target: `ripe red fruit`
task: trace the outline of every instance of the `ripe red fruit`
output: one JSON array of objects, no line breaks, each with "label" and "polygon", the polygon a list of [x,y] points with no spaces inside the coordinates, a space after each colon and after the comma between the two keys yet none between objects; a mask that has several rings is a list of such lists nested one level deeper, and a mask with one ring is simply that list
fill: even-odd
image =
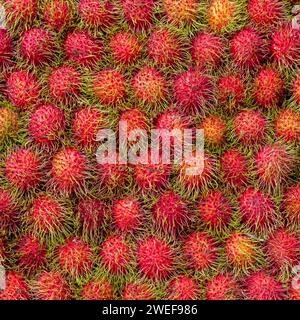
[{"label": "ripe red fruit", "polygon": [[40,242],[37,238],[31,235],[26,235],[21,238],[18,244],[16,252],[18,256],[18,265],[20,269],[30,274],[35,272],[46,263],[46,247],[42,244]]},{"label": "ripe red fruit", "polygon": [[95,107],[85,107],[75,113],[72,127],[73,135],[74,139],[79,146],[86,148],[94,147],[96,143],[96,137],[99,130],[103,127],[104,123],[104,117],[102,113]]},{"label": "ripe red fruit", "polygon": [[160,196],[155,204],[152,209],[152,215],[155,225],[164,232],[175,235],[181,232],[189,224],[190,214],[187,207],[187,203],[177,194],[173,192],[163,192]]},{"label": "ripe red fruit", "polygon": [[219,37],[207,32],[199,32],[193,40],[192,43],[191,53],[193,61],[198,68],[203,69],[206,67],[210,67],[215,68],[220,64],[222,57],[224,53],[224,45],[220,37]]},{"label": "ripe red fruit", "polygon": [[45,29],[41,28],[33,28],[26,31],[25,32],[20,41],[20,52],[24,59],[30,63],[36,65],[44,64],[49,63],[53,55],[55,47],[54,43],[54,39],[52,33]]},{"label": "ripe red fruit", "polygon": [[114,201],[112,211],[114,222],[117,228],[123,232],[133,232],[137,230],[141,225],[143,218],[143,214],[141,206],[137,198],[130,196],[125,196],[127,197]]},{"label": "ripe red fruit", "polygon": [[252,22],[258,27],[264,29],[269,29],[274,27],[281,22],[284,18],[284,7],[283,3],[279,0],[249,0],[248,7],[248,13]]},{"label": "ripe red fruit", "polygon": [[268,231],[274,227],[276,223],[276,214],[273,199],[260,191],[252,188],[248,188],[247,190],[242,193],[239,199],[239,209],[242,220],[242,222],[249,226],[251,230],[260,232],[264,232]]},{"label": "ripe red fruit", "polygon": [[155,298],[151,288],[149,285],[142,283],[127,283],[124,288],[122,299],[125,300],[155,300]]},{"label": "ripe red fruit", "polygon": [[24,24],[32,22],[35,18],[37,14],[38,0],[7,0],[6,2],[5,0],[5,5],[6,15],[9,22],[12,25],[17,23]]},{"label": "ripe red fruit", "polygon": [[256,171],[259,181],[262,185],[272,189],[275,189],[281,185],[288,177],[294,167],[294,158],[289,152],[285,146],[277,144],[268,144],[260,148],[260,149],[256,155],[255,160]]},{"label": "ripe red fruit", "polygon": [[7,180],[13,185],[23,191],[28,191],[36,187],[39,183],[42,177],[40,160],[36,154],[32,151],[24,148],[20,148],[12,153],[6,160],[5,167],[6,165],[5,172]]},{"label": "ripe red fruit", "polygon": [[289,223],[294,223],[292,224],[298,225],[300,222],[300,184],[297,184],[287,189],[284,194],[283,201],[283,208],[285,212],[285,216]]},{"label": "ripe red fruit", "polygon": [[34,142],[44,147],[52,147],[59,141],[60,137],[64,131],[66,124],[64,112],[60,109],[54,105],[50,104],[42,105],[36,109],[30,117],[29,122],[28,130],[30,135]]},{"label": "ripe red fruit", "polygon": [[0,300],[28,300],[30,299],[29,290],[28,286],[24,278],[18,273],[13,271],[9,271],[6,275],[6,284],[5,289],[0,291]]},{"label": "ripe red fruit", "polygon": [[230,51],[234,61],[238,66],[248,68],[246,69],[251,69],[261,64],[265,57],[265,44],[264,40],[258,32],[254,29],[250,27],[246,27],[234,35],[234,36],[230,43]]},{"label": "ripe red fruit", "polygon": [[74,237],[69,239],[63,244],[59,246],[57,250],[58,260],[59,265],[62,271],[71,276],[77,278],[84,275],[88,273],[92,270],[93,264],[93,252],[91,247],[80,239],[78,238]]},{"label": "ripe red fruit", "polygon": [[73,17],[72,12],[71,6],[69,4],[67,0],[50,0],[47,4],[44,10],[44,19],[48,26],[54,30],[58,32],[61,32],[71,21]]},{"label": "ripe red fruit", "polygon": [[125,78],[119,71],[112,69],[105,69],[96,74],[93,81],[93,89],[96,96],[99,100],[101,104],[108,105],[114,105],[121,102],[125,98],[126,92],[126,82]]},{"label": "ripe red fruit", "polygon": [[114,23],[115,19],[114,15],[115,7],[113,1],[105,0],[96,1],[94,0],[80,0],[78,4],[78,9],[79,15],[87,27],[98,27],[103,28],[110,27]]},{"label": "ripe red fruit", "polygon": [[13,46],[12,39],[9,33],[6,29],[2,29],[1,27],[0,32],[0,65],[1,67],[9,65],[13,56]]},{"label": "ripe red fruit", "polygon": [[92,280],[88,282],[88,283],[84,285],[81,291],[81,299],[84,300],[114,300],[114,294],[112,285],[110,284],[108,280],[104,279],[95,279],[97,280]]},{"label": "ripe red fruit", "polygon": [[195,70],[189,70],[180,74],[175,78],[174,85],[174,97],[180,108],[185,112],[189,114],[191,113],[196,113],[203,110],[209,104],[211,97],[212,89],[212,85],[208,77]]},{"label": "ripe red fruit", "polygon": [[13,105],[23,110],[36,103],[40,95],[40,86],[37,79],[33,74],[27,71],[22,70],[16,71],[11,73],[7,80],[6,85],[6,93],[8,98]]},{"label": "ripe red fruit", "polygon": [[55,154],[52,160],[51,174],[52,176],[52,183],[55,189],[60,192],[65,193],[70,193],[74,191],[80,190],[84,185],[87,175],[87,161],[86,156],[80,153],[79,151],[72,147],[66,147]]},{"label": "ripe red fruit", "polygon": [[213,266],[216,262],[218,258],[218,250],[217,245],[215,239],[211,237],[211,236],[204,232],[194,232],[187,237],[184,243],[183,251],[187,262],[192,269],[198,271],[203,271]]},{"label": "ripe red fruit", "polygon": [[237,149],[230,149],[225,152],[221,158],[221,168],[225,181],[232,186],[239,188],[243,187],[247,183],[248,179],[247,175],[248,173],[248,166],[246,157]]},{"label": "ripe red fruit", "polygon": [[141,46],[137,37],[133,34],[126,32],[117,32],[112,38],[110,42],[110,46],[114,60],[119,64],[126,64],[124,65],[130,64],[136,61],[140,54],[141,50]]},{"label": "ripe red fruit", "polygon": [[282,66],[286,67],[297,66],[300,61],[300,31],[290,25],[284,25],[278,30],[274,33],[271,42],[271,52],[275,62]]},{"label": "ripe red fruit", "polygon": [[239,286],[233,276],[229,274],[219,274],[215,276],[209,281],[208,282],[206,286],[206,299],[209,300],[237,300],[240,298],[241,294]]},{"label": "ripe red fruit", "polygon": [[132,251],[130,247],[126,242],[122,236],[114,235],[107,238],[101,245],[100,252],[100,256],[105,269],[114,274],[117,275],[125,274],[128,270],[131,263],[132,257]]},{"label": "ripe red fruit", "polygon": [[6,108],[0,108],[0,144],[1,144],[9,138],[14,137],[16,134],[19,126],[18,121],[19,119],[18,114],[10,109]]},{"label": "ripe red fruit", "polygon": [[167,98],[168,92],[166,79],[164,77],[158,70],[147,66],[145,66],[136,73],[132,80],[132,86],[136,99],[140,102],[146,104],[153,105],[158,104],[164,102]]},{"label": "ripe red fruit", "polygon": [[281,283],[274,278],[270,276],[264,271],[254,273],[245,280],[245,298],[249,300],[284,300],[286,295],[285,294],[284,289]]},{"label": "ripe red fruit", "polygon": [[197,207],[198,212],[200,218],[209,229],[216,230],[223,230],[229,223],[231,219],[233,212],[230,203],[220,191],[212,191],[203,198],[202,198]]},{"label": "ripe red fruit", "polygon": [[212,116],[207,116],[201,120],[200,128],[204,130],[204,132],[205,142],[211,144],[215,145],[219,145],[223,143],[225,139],[225,135],[227,130],[227,126],[226,122],[222,119],[222,117],[215,115],[210,115]]},{"label": "ripe red fruit", "polygon": [[58,102],[66,104],[73,98],[79,95],[79,92],[81,84],[81,78],[79,72],[74,68],[70,66],[61,66],[63,67],[54,68],[49,76],[48,81],[48,87],[51,98]]},{"label": "ripe red fruit", "polygon": [[218,33],[226,32],[232,21],[234,21],[237,8],[237,4],[236,3],[229,0],[212,0],[210,4],[210,6],[208,10],[208,20],[210,28],[215,32]]},{"label": "ripe red fruit", "polygon": [[155,4],[154,0],[122,0],[122,8],[125,19],[130,26],[136,30],[143,30],[149,28],[152,22],[153,13]]},{"label": "ripe red fruit", "polygon": [[284,83],[279,73],[275,69],[267,68],[263,68],[258,74],[254,81],[253,95],[258,105],[265,108],[275,107],[279,104],[283,94],[284,88]]},{"label": "ripe red fruit", "polygon": [[166,298],[169,300],[196,300],[198,296],[199,292],[198,284],[197,283],[193,278],[186,276],[180,275],[173,279],[168,285],[167,290],[168,294]]},{"label": "ripe red fruit", "polygon": [[151,33],[147,46],[147,51],[150,58],[160,66],[174,66],[179,63],[182,58],[182,47],[180,41],[176,35],[168,29],[165,28],[161,28]]},{"label": "ripe red fruit", "polygon": [[71,292],[70,287],[66,280],[60,273],[53,271],[45,271],[40,274],[35,283],[33,287],[34,297],[39,300],[71,300]]},{"label": "ripe red fruit", "polygon": [[4,188],[0,187],[0,229],[3,230],[10,229],[14,229],[15,226],[17,221],[18,216],[18,212],[15,204],[11,194],[6,190]]},{"label": "ripe red fruit", "polygon": [[300,114],[297,112],[291,109],[286,108],[288,109],[285,109],[280,111],[275,119],[275,132],[276,136],[283,139],[284,141],[289,142],[295,142],[300,139]]},{"label": "ripe red fruit", "polygon": [[77,63],[82,66],[87,67],[91,67],[98,63],[102,59],[103,53],[103,45],[101,41],[90,36],[87,32],[83,31],[74,31],[68,34],[64,44],[64,48],[67,59],[71,60]]},{"label": "ripe red fruit", "polygon": [[188,24],[195,22],[198,14],[199,2],[198,0],[163,0],[163,8],[167,17],[168,20],[175,25]]},{"label": "ripe red fruit", "polygon": [[300,72],[295,79],[294,83],[293,84],[293,97],[297,104],[298,103],[300,106]]},{"label": "ripe red fruit", "polygon": [[169,277],[174,270],[174,259],[175,253],[172,248],[168,243],[153,236],[150,236],[144,240],[139,243],[138,248],[137,254],[138,260],[138,266],[142,274],[148,278],[154,280],[164,280]]},{"label": "ripe red fruit", "polygon": [[243,110],[237,114],[233,121],[233,125],[234,133],[237,138],[242,144],[247,145],[251,145],[255,144],[260,143],[265,139],[267,127],[267,122],[265,118],[260,111],[250,110]]}]

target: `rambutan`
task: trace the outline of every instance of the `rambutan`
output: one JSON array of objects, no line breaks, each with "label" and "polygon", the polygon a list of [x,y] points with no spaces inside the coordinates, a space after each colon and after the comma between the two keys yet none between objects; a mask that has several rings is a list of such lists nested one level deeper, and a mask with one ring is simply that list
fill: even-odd
[{"label": "rambutan", "polygon": [[126,196],[126,197],[114,201],[112,209],[112,213],[115,224],[117,228],[123,232],[132,232],[137,230],[141,225],[143,218],[143,214],[141,206],[138,199],[132,196]]},{"label": "rambutan", "polygon": [[71,102],[69,101],[79,95],[80,88],[81,84],[81,78],[79,72],[74,68],[70,66],[64,66],[52,69],[51,73],[48,79],[48,88],[51,98],[58,102],[65,103]]},{"label": "rambutan", "polygon": [[23,110],[36,103],[39,98],[40,94],[40,86],[38,80],[35,75],[29,72],[24,70],[16,71],[11,73],[7,80],[6,85],[6,93],[8,98],[13,105]]},{"label": "rambutan", "polygon": [[99,130],[103,127],[104,123],[104,117],[102,113],[95,107],[85,107],[75,113],[72,127],[73,135],[74,139],[78,145],[85,148],[89,148],[95,146],[96,142],[96,137]]},{"label": "rambutan", "polygon": [[244,284],[245,288],[244,293],[245,291],[245,298],[248,300],[284,300],[285,296],[283,285],[274,278],[270,276],[264,271],[260,271],[254,273],[247,278],[246,279]]},{"label": "rambutan", "polygon": [[36,272],[40,268],[46,263],[46,247],[42,244],[40,242],[37,238],[31,235],[24,235],[18,243],[16,251],[18,258],[18,265],[20,269],[30,274]]},{"label": "rambutan", "polygon": [[167,99],[168,95],[167,83],[164,77],[161,72],[154,68],[148,67],[149,66],[144,66],[136,73],[132,80],[132,87],[136,98],[139,102],[150,105],[155,105],[163,102]]},{"label": "rambutan", "polygon": [[295,79],[294,83],[293,84],[293,97],[296,102],[296,103],[300,105],[300,72]]},{"label": "rambutan", "polygon": [[262,63],[262,62],[265,57],[265,43],[263,39],[259,33],[254,29],[250,27],[246,27],[234,35],[230,43],[230,51],[234,61],[238,66],[248,68],[246,69],[251,69],[257,66]]},{"label": "rambutan", "polygon": [[115,5],[114,5],[113,1],[107,0],[80,0],[78,4],[78,12],[80,17],[83,21],[87,27],[97,27],[103,28],[110,27],[115,21],[114,13],[115,9]]},{"label": "rambutan", "polygon": [[101,245],[100,250],[100,254],[101,260],[106,270],[107,270],[113,274],[119,275],[121,274],[125,274],[128,270],[130,266],[132,258],[132,251],[130,246],[126,242],[122,236],[112,235],[105,240]]},{"label": "rambutan", "polygon": [[210,103],[212,90],[212,85],[210,79],[205,75],[195,70],[189,70],[180,74],[175,78],[173,90],[175,100],[183,111],[189,114],[194,113],[201,111]]},{"label": "rambutan", "polygon": [[300,138],[300,114],[297,112],[292,110],[292,109],[286,108],[288,109],[281,110],[276,117],[275,120],[274,127],[275,125],[275,132],[276,136],[283,139],[284,141],[289,142],[295,142],[299,140]]},{"label": "rambutan", "polygon": [[284,194],[283,199],[283,208],[285,212],[285,216],[289,223],[293,223],[297,225],[300,224],[300,184],[297,184],[287,189]]},{"label": "rambutan", "polygon": [[206,299],[209,300],[237,300],[240,298],[241,294],[240,288],[235,279],[232,275],[228,274],[219,274],[215,276],[210,280],[209,280],[206,286]]},{"label": "rambutan", "polygon": [[188,209],[187,204],[179,195],[173,192],[163,192],[160,196],[155,204],[152,209],[152,215],[155,225],[164,232],[174,235],[181,232],[188,224],[190,217]]},{"label": "rambutan", "polygon": [[28,130],[30,135],[34,142],[41,146],[46,147],[53,147],[59,140],[61,136],[65,129],[66,123],[64,112],[60,109],[54,105],[50,104],[44,104],[37,108],[30,117],[29,121]]},{"label": "rambutan", "polygon": [[287,148],[283,145],[277,144],[268,144],[262,147],[261,147],[255,157],[255,162],[256,172],[259,181],[262,185],[272,189],[276,189],[277,188],[288,179],[289,175],[294,167],[294,157],[290,153]]},{"label": "rambutan", "polygon": [[44,11],[44,18],[47,25],[54,30],[58,32],[61,32],[71,21],[73,17],[72,10],[72,9],[68,1],[69,0],[50,0],[46,5]]},{"label": "rambutan", "polygon": [[172,23],[176,25],[187,24],[191,24],[196,21],[196,20],[198,13],[199,5],[199,1],[197,0],[163,0],[163,7],[168,20]]},{"label": "rambutan", "polygon": [[101,41],[90,36],[87,32],[83,31],[74,31],[68,34],[64,44],[64,48],[67,59],[71,60],[77,63],[82,66],[87,67],[91,67],[98,63],[102,59],[103,53],[103,45]]},{"label": "rambutan", "polygon": [[71,300],[71,290],[69,285],[65,278],[58,272],[52,271],[43,271],[39,276],[36,281],[33,287],[33,292],[36,299],[41,300]]},{"label": "rambutan", "polygon": [[233,127],[234,133],[237,138],[242,144],[247,145],[253,145],[261,142],[265,140],[267,127],[267,122],[265,118],[260,111],[250,110],[243,110],[237,114],[233,121]]},{"label": "rambutan", "polygon": [[169,30],[165,28],[161,28],[151,33],[147,46],[147,51],[150,58],[160,66],[173,66],[177,64],[182,58],[182,47],[180,42],[177,36]]},{"label": "rambutan", "polygon": [[220,63],[224,53],[224,46],[223,42],[221,38],[211,33],[205,32],[199,32],[195,37],[192,42],[191,54],[193,61],[198,68],[202,69],[206,67],[210,67],[214,68],[218,67]]},{"label": "rambutan", "polygon": [[[0,263],[1,265],[4,260],[6,255],[6,244],[5,240],[1,237],[0,238]],[[1,223],[0,221],[0,225],[1,227]]]},{"label": "rambutan", "polygon": [[0,31],[0,66],[5,66],[9,65],[13,56],[13,44],[12,39],[9,33],[6,29],[1,28]]},{"label": "rambutan", "polygon": [[154,0],[122,0],[121,5],[122,3],[122,8],[125,19],[130,26],[134,29],[139,31],[147,29],[151,26],[155,2]]},{"label": "rambutan", "polygon": [[23,24],[30,23],[34,20],[37,14],[38,0],[6,0],[5,3],[6,16],[8,21],[10,25],[19,24],[19,23],[23,25]]},{"label": "rambutan", "polygon": [[233,213],[231,206],[229,202],[225,197],[222,192],[218,191],[211,191],[210,193],[201,199],[197,207],[198,213],[201,221],[203,221],[206,226],[210,229],[215,230],[223,230],[229,223],[232,217]]},{"label": "rambutan", "polygon": [[218,85],[217,84],[218,90],[218,100],[221,104],[225,106],[228,111],[234,111],[240,106],[244,103],[246,95],[246,90],[245,85],[241,79],[238,76],[234,75],[226,75],[219,78]]},{"label": "rambutan", "polygon": [[248,175],[248,166],[246,157],[237,149],[228,149],[223,155],[220,160],[221,164],[221,168],[225,181],[230,185],[239,188],[245,186],[248,180],[247,173]]},{"label": "rambutan", "polygon": [[114,69],[106,69],[101,71],[96,74],[93,80],[93,90],[95,95],[99,100],[101,104],[108,105],[114,105],[120,102],[125,98],[126,92],[126,81],[124,76],[118,71]]},{"label": "rambutan", "polygon": [[138,267],[142,274],[148,278],[155,280],[164,280],[169,277],[174,270],[175,257],[175,253],[171,246],[168,243],[153,236],[150,236],[138,244],[138,249],[137,253],[138,261]]},{"label": "rambutan", "polygon": [[52,183],[55,189],[60,192],[65,193],[70,193],[74,191],[80,190],[84,185],[85,181],[87,177],[87,160],[86,156],[81,153],[76,149],[72,147],[66,147],[55,154],[52,160],[51,174],[52,176]]},{"label": "rambutan", "polygon": [[252,231],[265,232],[275,227],[277,218],[274,205],[273,199],[269,196],[256,189],[252,188],[248,188],[247,190],[242,193],[239,199],[239,209],[242,222],[249,226]]},{"label": "rambutan", "polygon": [[254,80],[253,94],[257,104],[262,107],[266,108],[275,107],[280,103],[283,94],[284,88],[284,83],[279,73],[274,69],[268,67],[261,70],[258,74]]},{"label": "rambutan", "polygon": [[17,132],[19,126],[18,121],[19,119],[18,114],[10,109],[6,108],[0,108],[0,144],[7,140],[7,139],[15,136]]},{"label": "rambutan", "polygon": [[96,280],[92,280],[88,282],[88,283],[84,285],[81,291],[81,299],[84,300],[113,300],[114,298],[114,291],[112,286],[107,279],[96,279]]},{"label": "rambutan", "polygon": [[24,59],[28,62],[32,64],[37,65],[49,63],[53,55],[55,49],[54,40],[52,33],[46,29],[42,28],[31,28],[24,33],[20,41],[20,52]]},{"label": "rambutan", "polygon": [[236,3],[230,0],[212,0],[210,4],[210,6],[208,10],[208,21],[209,25],[212,30],[213,31],[219,33],[225,32],[227,30],[234,19],[236,12]]},{"label": "rambutan", "polygon": [[10,192],[5,189],[1,187],[0,188],[0,228],[1,230],[14,229],[15,226],[18,218],[18,211],[15,203]]},{"label": "rambutan", "polygon": [[76,237],[73,237],[67,240],[66,240],[64,244],[60,245],[57,249],[57,256],[59,265],[61,270],[72,277],[77,278],[85,275],[91,271],[93,266],[93,252],[91,247],[80,239]]},{"label": "rambutan", "polygon": [[156,300],[155,299],[154,295],[150,286],[144,283],[129,283],[127,284],[126,284],[123,290],[122,300],[126,300]]},{"label": "rambutan", "polygon": [[168,294],[166,298],[169,300],[197,300],[199,290],[197,282],[192,278],[187,276],[181,275],[180,275],[173,279],[172,280],[168,285],[167,290]]},{"label": "rambutan", "polygon": [[40,159],[33,151],[24,148],[20,148],[12,153],[6,160],[5,165],[5,172],[7,180],[14,186],[18,188],[23,191],[28,191],[36,187],[40,183],[42,176]]},{"label": "rambutan", "polygon": [[29,290],[28,286],[25,279],[24,280],[23,276],[16,272],[12,271],[8,271],[6,274],[6,285],[4,291],[0,290],[0,300],[28,300],[30,299]]},{"label": "rambutan", "polygon": [[110,46],[113,57],[117,64],[123,64],[127,65],[135,62],[138,58],[140,54],[141,50],[141,44],[140,44],[138,39],[135,35],[128,32],[118,32],[111,38],[110,42]]},{"label": "rambutan", "polygon": [[213,266],[216,262],[218,258],[218,248],[215,239],[206,233],[204,232],[194,232],[187,237],[184,241],[183,247],[183,251],[187,262],[190,267],[194,270],[199,271],[203,271]]},{"label": "rambutan", "polygon": [[204,131],[205,142],[211,144],[215,145],[219,145],[223,143],[225,139],[225,135],[227,130],[227,126],[225,121],[220,116],[214,115],[209,115],[202,119],[200,126],[200,129],[203,129]]}]

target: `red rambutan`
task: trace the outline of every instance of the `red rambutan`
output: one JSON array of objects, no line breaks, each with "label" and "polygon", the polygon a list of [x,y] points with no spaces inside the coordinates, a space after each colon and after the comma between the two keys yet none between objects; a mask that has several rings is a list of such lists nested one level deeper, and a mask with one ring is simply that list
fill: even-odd
[{"label": "red rambutan", "polygon": [[142,283],[130,283],[126,284],[123,290],[123,294],[122,299],[125,300],[155,300],[154,294],[153,294],[152,290],[149,285]]},{"label": "red rambutan", "polygon": [[198,14],[199,4],[199,0],[163,0],[163,7],[168,20],[172,23],[176,25],[186,24],[190,24],[196,21],[197,16]]},{"label": "red rambutan", "polygon": [[241,294],[239,286],[233,276],[229,274],[219,274],[215,276],[210,280],[209,280],[206,286],[206,299],[209,300],[237,300],[239,299]]},{"label": "red rambutan", "polygon": [[219,145],[223,143],[225,139],[225,135],[227,130],[227,126],[225,121],[220,116],[214,115],[210,115],[212,116],[207,116],[201,120],[200,128],[204,130],[204,132],[205,142],[211,144],[215,145]]},{"label": "red rambutan", "polygon": [[19,273],[12,271],[10,271],[6,273],[6,285],[4,291],[0,290],[0,300],[28,300],[30,299],[29,290],[28,286],[24,278]]},{"label": "red rambutan", "polygon": [[3,230],[10,229],[14,229],[18,216],[18,211],[15,204],[13,199],[10,193],[6,190],[1,187],[0,188],[0,229]]},{"label": "red rambutan", "polygon": [[168,293],[167,298],[169,300],[197,300],[198,292],[199,290],[197,282],[192,278],[187,276],[181,275],[173,279],[168,285],[167,289]]},{"label": "red rambutan", "polygon": [[299,140],[300,138],[300,114],[297,112],[287,108],[288,109],[281,110],[276,117],[274,125],[275,125],[275,132],[276,136],[283,139],[284,141],[289,142],[295,142]]},{"label": "red rambutan", "polygon": [[112,286],[107,279],[97,279],[96,280],[92,280],[88,282],[88,283],[84,285],[81,291],[81,299],[84,300],[114,300],[114,291]]},{"label": "red rambutan", "polygon": [[10,64],[12,56],[13,56],[13,46],[12,39],[9,33],[6,29],[2,29],[1,27],[0,32],[0,66],[6,66],[9,64]]},{"label": "red rambutan", "polygon": [[69,4],[68,0],[49,0],[44,10],[44,18],[48,26],[54,30],[58,32],[62,31],[71,21],[73,16],[71,7]]},{"label": "red rambutan", "polygon": [[15,136],[17,132],[19,126],[18,122],[18,118],[19,118],[17,113],[7,108],[0,108],[0,144],[2,143],[9,138]]},{"label": "red rambutan", "polygon": [[283,199],[283,208],[285,212],[285,216],[289,223],[293,223],[299,226],[300,222],[300,184],[297,184],[287,189],[284,194]]},{"label": "red rambutan", "polygon": [[294,83],[293,84],[293,97],[296,102],[296,103],[300,105],[300,72],[295,79]]},{"label": "red rambutan", "polygon": [[5,7],[7,19],[11,25],[19,23],[23,25],[24,24],[32,22],[35,18],[37,14],[38,0],[6,0],[5,3]]}]

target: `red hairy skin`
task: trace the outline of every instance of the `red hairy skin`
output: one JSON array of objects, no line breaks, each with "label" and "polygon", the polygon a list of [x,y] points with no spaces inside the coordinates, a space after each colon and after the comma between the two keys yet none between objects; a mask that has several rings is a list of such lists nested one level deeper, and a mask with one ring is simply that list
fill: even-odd
[{"label": "red hairy skin", "polygon": [[7,80],[6,85],[6,93],[9,100],[13,105],[17,107],[21,110],[24,110],[36,103],[39,98],[40,94],[40,85],[36,77],[31,73],[27,71],[22,70],[16,71],[11,73]]},{"label": "red hairy skin", "polygon": [[235,14],[237,10],[237,5],[235,2],[228,0],[212,0],[209,7],[208,12],[208,22],[211,29],[216,33],[221,33],[226,32],[226,30],[230,25],[231,21],[235,19]]},{"label": "red hairy skin", "polygon": [[67,0],[50,0],[46,6],[44,10],[44,17],[45,21],[50,28],[58,32],[61,32],[65,27],[69,25],[73,17],[71,6],[69,4]]},{"label": "red hairy skin", "polygon": [[18,273],[13,271],[10,271],[6,273],[6,285],[5,289],[0,291],[0,300],[29,300],[30,298],[28,285],[22,275]]},{"label": "red hairy skin", "polygon": [[74,68],[70,66],[63,66],[56,68],[52,69],[48,79],[48,88],[51,98],[58,102],[62,103],[67,104],[79,95],[80,91],[81,82],[81,78],[79,72]]},{"label": "red hairy skin", "polygon": [[37,300],[68,300],[72,299],[71,290],[66,280],[59,272],[51,271],[43,271],[38,277],[33,287],[33,291],[34,295]]},{"label": "red hairy skin", "polygon": [[203,271],[208,269],[212,267],[216,262],[218,258],[218,252],[217,254],[218,249],[215,240],[211,236],[204,232],[194,232],[188,236],[184,242],[183,250],[186,260],[191,268],[196,271]]},{"label": "red hairy skin", "polygon": [[167,288],[168,294],[167,299],[170,300],[196,300],[198,295],[199,288],[197,283],[193,278],[186,276],[181,275],[183,276],[178,276],[171,281],[170,282]]},{"label": "red hairy skin", "polygon": [[138,244],[137,256],[138,260],[138,265],[139,269],[143,275],[150,279],[157,280],[164,280],[168,278],[174,270],[175,257],[175,253],[173,249],[164,241],[152,236],[150,236]]},{"label": "red hairy skin", "polygon": [[83,300],[114,300],[114,294],[112,285],[107,281],[109,280],[102,279],[98,279],[96,280],[92,280],[83,286],[82,290],[81,291],[81,297],[79,297]]},{"label": "red hairy skin", "polygon": [[297,184],[287,189],[284,194],[283,199],[283,208],[285,212],[285,217],[288,222],[297,225],[300,223],[300,184]]},{"label": "red hairy skin", "polygon": [[0,188],[0,229],[4,231],[5,230],[14,230],[16,226],[18,219],[18,211],[15,203],[9,191],[1,187]]},{"label": "red hairy skin", "polygon": [[248,300],[284,300],[286,296],[284,289],[281,284],[274,278],[270,276],[264,271],[253,273],[253,274],[246,279],[244,284],[245,288],[245,298]]},{"label": "red hairy skin", "polygon": [[230,203],[220,191],[212,191],[207,195],[201,199],[197,207],[198,214],[200,218],[209,229],[221,231],[219,230],[224,230],[224,229],[229,223],[231,219],[233,212]]},{"label": "red hairy skin", "polygon": [[13,44],[11,36],[7,30],[5,29],[0,29],[0,65],[1,67],[8,66],[11,62],[11,60],[13,56]]},{"label": "red hairy skin", "polygon": [[29,191],[37,187],[41,180],[42,176],[40,159],[32,150],[21,148],[11,154],[6,160],[5,167],[5,172],[7,180],[14,186],[23,191]]},{"label": "red hairy skin", "polygon": [[122,236],[109,236],[101,245],[100,254],[101,260],[106,270],[107,270],[113,274],[117,275],[124,274],[128,271],[132,258],[132,254],[130,246],[126,243]]},{"label": "red hairy skin", "polygon": [[60,245],[57,249],[57,256],[59,265],[62,271],[67,274],[74,278],[77,278],[85,275],[91,271],[93,267],[93,252],[91,247],[79,238],[74,237],[67,240],[64,244]]},{"label": "red hairy skin", "polygon": [[24,24],[32,22],[35,18],[37,14],[38,0],[6,0],[5,3],[5,8],[8,21],[10,25],[18,24]]},{"label": "red hairy skin", "polygon": [[39,146],[51,148],[55,146],[58,142],[65,129],[66,123],[64,112],[60,109],[54,105],[50,104],[42,105],[35,110],[30,117],[29,122],[28,130],[30,135],[34,142],[38,144]]},{"label": "red hairy skin", "polygon": [[287,109],[281,110],[278,114],[274,122],[275,132],[277,136],[287,142],[294,142],[299,141],[300,137],[300,113],[288,108]]},{"label": "red hairy skin", "polygon": [[124,288],[122,299],[125,300],[155,300],[155,297],[149,285],[141,283],[127,283]]},{"label": "red hairy skin", "polygon": [[300,72],[295,79],[294,83],[293,84],[293,97],[296,103],[298,103],[300,106]]},{"label": "red hairy skin", "polygon": [[221,169],[223,173],[224,178],[227,183],[232,186],[238,188],[245,186],[248,180],[247,173],[248,175],[248,165],[246,157],[237,149],[230,149],[225,152],[221,158]]},{"label": "red hairy skin", "polygon": [[211,116],[207,116],[203,118],[201,124],[200,123],[200,128],[204,130],[204,132],[205,142],[211,144],[216,145],[220,145],[224,142],[227,129],[227,125],[225,121],[219,116],[213,115]]},{"label": "red hairy skin", "polygon": [[169,22],[173,23],[175,25],[179,26],[183,24],[191,24],[196,21],[197,16],[198,14],[199,0],[163,0],[163,8],[165,12],[167,18]]},{"label": "red hairy skin", "polygon": [[101,41],[90,36],[87,32],[83,31],[74,31],[68,34],[64,44],[64,48],[67,59],[75,62],[79,65],[86,67],[92,67],[98,63],[102,59],[103,53],[103,45]]},{"label": "red hairy skin", "polygon": [[235,279],[232,275],[228,274],[220,274],[215,276],[209,281],[208,282],[206,286],[206,299],[209,300],[236,300],[240,299],[241,293],[241,291]]},{"label": "red hairy skin", "polygon": [[242,193],[239,199],[239,210],[242,220],[246,225],[250,227],[252,231],[263,233],[268,231],[274,227],[276,223],[276,214],[273,199],[267,195],[258,190],[252,188],[248,188],[247,190]]}]

